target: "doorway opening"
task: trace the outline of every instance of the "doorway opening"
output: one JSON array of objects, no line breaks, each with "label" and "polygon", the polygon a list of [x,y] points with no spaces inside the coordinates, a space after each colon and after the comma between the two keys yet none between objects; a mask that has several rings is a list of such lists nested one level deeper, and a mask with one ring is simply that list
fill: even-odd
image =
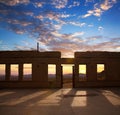
[{"label": "doorway opening", "polygon": [[62,69],[62,87],[65,88],[72,88],[73,86],[73,79],[74,75],[73,77],[74,71],[73,73],[74,69],[74,64],[63,64],[61,65]]}]

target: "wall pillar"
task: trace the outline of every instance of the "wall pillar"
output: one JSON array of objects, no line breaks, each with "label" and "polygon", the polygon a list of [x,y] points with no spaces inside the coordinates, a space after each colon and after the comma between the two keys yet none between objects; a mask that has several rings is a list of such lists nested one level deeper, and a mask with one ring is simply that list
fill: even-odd
[{"label": "wall pillar", "polygon": [[75,66],[72,66],[72,73],[73,71],[72,80],[72,84],[73,86],[71,87],[75,88]]},{"label": "wall pillar", "polygon": [[61,81],[61,65],[57,64],[56,65],[56,81],[59,81],[57,82]]},{"label": "wall pillar", "polygon": [[88,63],[87,66],[87,81],[97,81],[97,68],[95,63]]},{"label": "wall pillar", "polygon": [[76,87],[77,87],[79,83],[79,64],[75,63],[74,72],[74,82],[73,80],[74,84],[73,82],[75,88]]},{"label": "wall pillar", "polygon": [[8,81],[10,80],[10,64],[6,64],[6,75],[5,80]]},{"label": "wall pillar", "polygon": [[33,81],[43,81],[47,82],[48,80],[48,65],[45,63],[33,63],[32,70]]},{"label": "wall pillar", "polygon": [[23,79],[23,64],[19,64],[19,79],[17,80],[22,81]]}]

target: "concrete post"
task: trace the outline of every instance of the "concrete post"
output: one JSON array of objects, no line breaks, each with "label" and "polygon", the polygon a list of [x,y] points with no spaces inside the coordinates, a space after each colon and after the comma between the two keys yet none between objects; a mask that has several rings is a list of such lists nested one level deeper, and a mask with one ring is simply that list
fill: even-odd
[{"label": "concrete post", "polygon": [[23,79],[23,64],[19,64],[19,79],[17,80],[22,81]]},{"label": "concrete post", "polygon": [[5,80],[8,81],[10,80],[10,64],[6,64],[6,75]]},{"label": "concrete post", "polygon": [[87,66],[87,81],[97,81],[97,68],[95,63],[88,63]]}]

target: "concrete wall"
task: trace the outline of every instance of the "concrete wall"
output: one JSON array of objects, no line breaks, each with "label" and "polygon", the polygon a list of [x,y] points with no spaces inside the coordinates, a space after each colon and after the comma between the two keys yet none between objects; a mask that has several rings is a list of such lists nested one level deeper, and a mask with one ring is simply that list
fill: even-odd
[{"label": "concrete wall", "polygon": [[[59,52],[47,52],[27,51],[1,51],[0,54],[0,64],[5,64],[6,66],[5,76],[5,80],[1,80],[0,83],[0,88],[14,88],[12,87],[19,88],[29,88],[27,87],[36,88],[36,87],[43,88],[61,88],[62,86],[62,73],[61,64],[74,64],[73,83],[73,84],[75,88],[82,87],[95,87],[114,86],[120,86],[120,52],[75,52],[75,58],[61,58],[61,53]],[[23,80],[23,65],[26,64],[32,64],[32,80]],[[19,72],[18,80],[10,80],[11,75],[10,74],[10,65],[13,64],[18,64],[19,68]],[[56,66],[56,79],[52,81],[48,81],[48,64],[55,64]],[[103,80],[98,80],[97,77],[97,64],[104,64],[105,66],[105,79]],[[85,64],[86,66],[86,79],[82,81],[80,80],[79,79],[79,64]]]},{"label": "concrete wall", "polygon": [[[75,52],[75,84],[74,82],[76,88],[77,87],[94,87],[98,86],[96,87],[112,86],[120,86],[120,53],[118,52]],[[79,64],[86,64],[87,68],[87,77],[86,81],[79,81]],[[105,79],[103,80],[98,80],[97,77],[97,64],[104,64],[105,68]]]},{"label": "concrete wall", "polygon": [[[0,81],[0,87],[24,87],[22,88],[31,87],[37,87],[46,88],[50,87],[59,88],[61,87],[61,65],[60,61],[61,53],[59,52],[46,52],[28,51],[8,51],[6,52],[0,52],[0,64],[6,64],[6,74],[5,79],[4,81]],[[23,80],[23,64],[32,64],[32,79],[31,81]],[[19,66],[19,79],[16,81],[14,81],[10,80],[10,65],[12,64],[18,64]],[[48,80],[48,64],[55,64],[56,66],[56,79],[54,81],[50,82]]]}]

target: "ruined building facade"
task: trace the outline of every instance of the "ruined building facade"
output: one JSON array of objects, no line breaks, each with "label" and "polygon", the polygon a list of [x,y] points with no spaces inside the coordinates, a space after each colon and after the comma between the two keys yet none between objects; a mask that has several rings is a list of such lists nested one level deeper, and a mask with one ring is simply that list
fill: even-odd
[{"label": "ruined building facade", "polygon": [[[0,88],[52,88],[62,88],[63,86],[63,79],[62,64],[73,64],[73,71],[72,80],[73,86],[71,86],[75,88],[84,87],[94,87],[115,86],[120,86],[120,52],[75,52],[74,57],[75,58],[61,58],[61,53],[59,52],[48,52],[28,51],[1,51],[0,54]],[[51,66],[54,71],[55,75],[53,76],[51,72],[50,74],[52,79],[49,78],[49,69],[47,69]],[[18,73],[17,76],[14,75],[15,71],[19,72]]]}]

